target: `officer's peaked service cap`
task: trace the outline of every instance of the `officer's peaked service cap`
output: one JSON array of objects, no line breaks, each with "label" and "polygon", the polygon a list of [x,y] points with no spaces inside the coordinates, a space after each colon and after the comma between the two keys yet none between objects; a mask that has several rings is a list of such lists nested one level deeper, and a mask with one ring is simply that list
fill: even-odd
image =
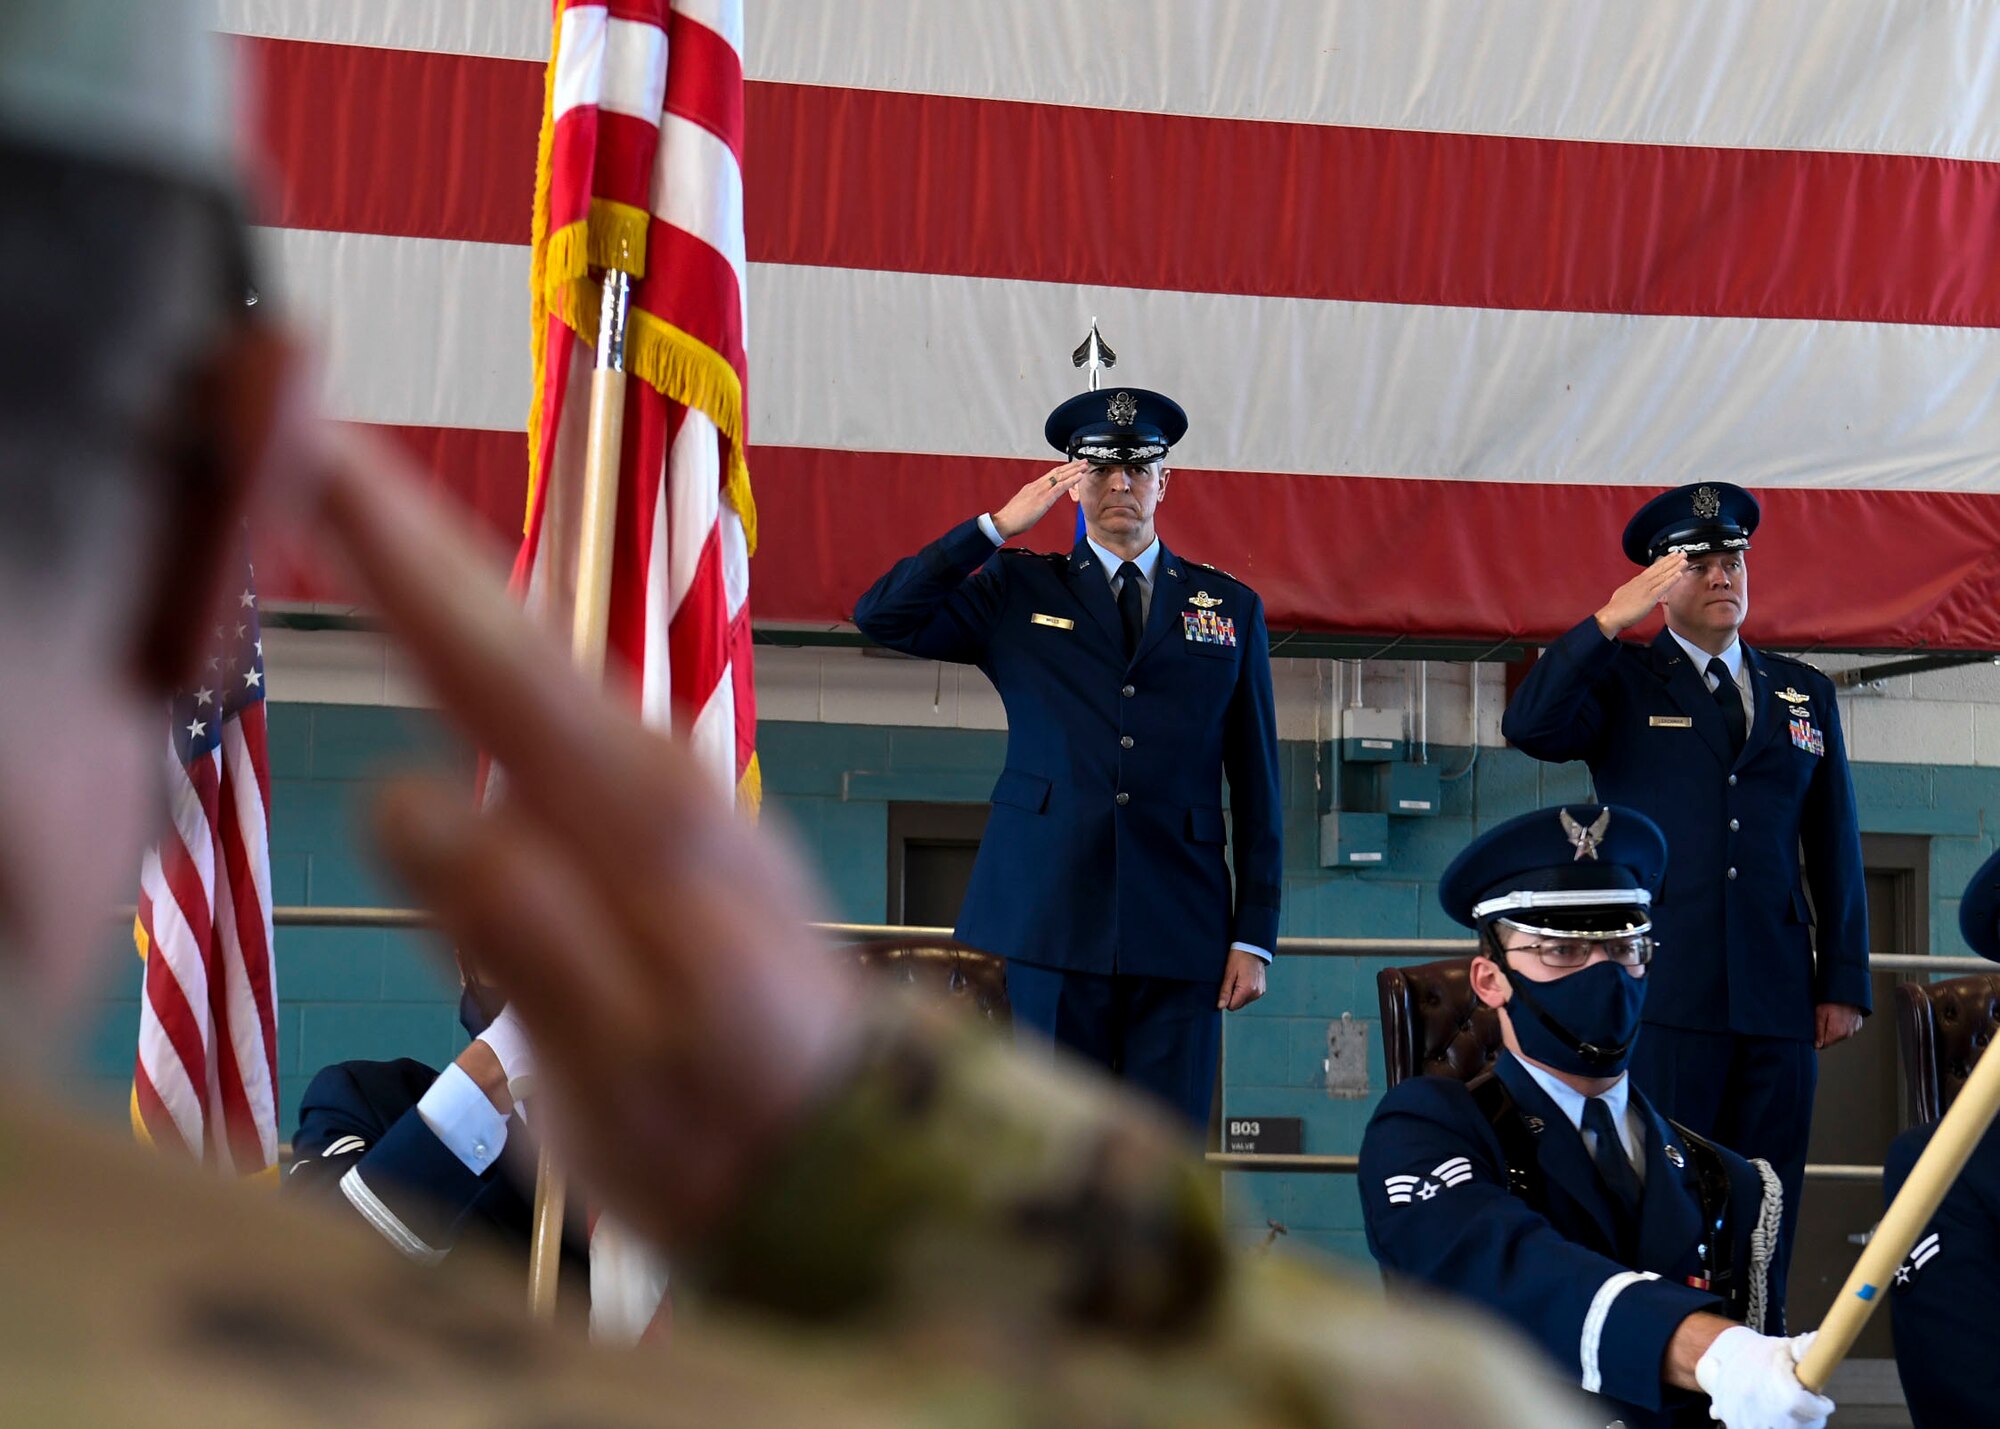
[{"label": "officer's peaked service cap", "polygon": [[1144,463],[1159,459],[1185,434],[1189,421],[1179,404],[1159,393],[1136,388],[1111,388],[1079,394],[1062,403],[1049,415],[1044,434],[1051,445],[1071,459],[1083,458],[1095,465],[1123,465]]},{"label": "officer's peaked service cap", "polygon": [[1625,935],[1643,932],[1650,926],[1650,906],[1662,883],[1667,861],[1667,844],[1661,829],[1643,813],[1622,806],[1579,804],[1547,808],[1511,819],[1477,838],[1455,858],[1442,877],[1438,896],[1445,912],[1457,922],[1476,929],[1496,917],[1553,936]]},{"label": "officer's peaked service cap", "polygon": [[1623,532],[1623,551],[1634,564],[1647,565],[1674,550],[1697,556],[1714,552],[1747,550],[1762,515],[1756,498],[1744,488],[1725,482],[1707,482],[1678,487],[1650,500],[1633,516]]},{"label": "officer's peaked service cap", "polygon": [[1960,907],[1960,930],[1971,951],[1990,960],[2000,961],[2000,852],[1996,852],[1976,872],[1964,892]]}]

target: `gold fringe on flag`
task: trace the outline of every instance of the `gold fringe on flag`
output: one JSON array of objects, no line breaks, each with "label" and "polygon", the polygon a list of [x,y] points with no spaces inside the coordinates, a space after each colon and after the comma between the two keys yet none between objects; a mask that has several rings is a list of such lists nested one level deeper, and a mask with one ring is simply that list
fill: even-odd
[{"label": "gold fringe on flag", "polygon": [[738,807],[755,822],[760,813],[763,794],[760,767],[757,754],[753,752],[738,785],[737,794]]}]

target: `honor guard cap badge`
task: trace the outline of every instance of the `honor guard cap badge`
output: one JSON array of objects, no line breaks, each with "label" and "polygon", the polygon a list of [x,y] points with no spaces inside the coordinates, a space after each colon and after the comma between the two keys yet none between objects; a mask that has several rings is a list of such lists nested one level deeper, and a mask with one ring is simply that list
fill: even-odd
[{"label": "honor guard cap badge", "polygon": [[1573,862],[1587,857],[1594,861],[1598,858],[1598,848],[1610,826],[1611,809],[1606,806],[1595,821],[1587,827],[1574,818],[1565,807],[1559,811],[1560,824],[1574,851]]},{"label": "honor guard cap badge", "polygon": [[1213,609],[1223,603],[1221,599],[1209,595],[1204,589],[1189,598],[1189,604],[1203,610]]},{"label": "honor guard cap badge", "polygon": [[1631,808],[1583,804],[1537,810],[1504,822],[1474,840],[1453,861],[1440,879],[1438,899],[1445,913],[1461,925],[1477,929],[1498,918],[1521,930],[1557,937],[1627,937],[1650,931],[1650,904],[1663,879],[1667,861],[1665,837],[1653,821]]}]

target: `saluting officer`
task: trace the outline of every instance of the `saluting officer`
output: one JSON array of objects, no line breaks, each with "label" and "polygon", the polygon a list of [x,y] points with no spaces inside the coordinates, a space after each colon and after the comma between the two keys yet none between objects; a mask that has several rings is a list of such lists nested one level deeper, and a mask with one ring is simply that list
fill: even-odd
[{"label": "saluting officer", "polygon": [[[2000,1360],[1991,1353],[1993,1327],[2000,1322],[2000,1128],[1986,1132],[1892,1281],[1890,1299],[1896,1359],[1909,1413],[1917,1429],[1949,1429],[1993,1422],[2000,1402]],[[1965,890],[1960,906],[1960,932],[1971,952],[2000,963],[2000,853],[1980,867]],[[1886,1157],[1885,1202],[1893,1201],[1937,1128],[1934,1123],[1911,1127],[1897,1138]]]},{"label": "saluting officer", "polygon": [[[1738,486],[1717,482],[1679,487],[1646,503],[1624,529],[1623,551],[1644,570],[1549,648],[1524,681],[1502,721],[1508,741],[1540,760],[1587,760],[1599,798],[1640,809],[1661,824],[1672,852],[1658,929],[1666,951],[1649,996],[1632,1074],[1665,1115],[1775,1167],[1785,1187],[1788,1240],[1801,1191],[1817,1072],[1814,1051],[1851,1036],[1870,1007],[1864,879],[1853,791],[1832,682],[1804,662],[1748,647],[1738,636],[1749,609],[1747,552],[1761,512],[1753,495]],[[1666,626],[1648,646],[1620,642],[1618,636],[1647,617],[1656,605],[1665,607]]]},{"label": "saluting officer", "polygon": [[1662,831],[1642,814],[1620,807],[1585,805],[1542,810],[1510,820],[1470,844],[1444,873],[1439,894],[1444,911],[1480,937],[1469,975],[1479,1001],[1498,1010],[1505,1047],[1493,1068],[1468,1084],[1444,1075],[1407,1078],[1386,1094],[1364,1134],[1359,1170],[1367,1240],[1391,1285],[1412,1281],[1475,1301],[1522,1329],[1625,1426],[1727,1424],[1733,1429],[1790,1429],[1823,1423],[1834,1404],[1799,1385],[1794,1367],[1811,1337],[1782,1338],[1783,1270],[1776,1248],[1780,1194],[1774,1173],[1665,1120],[1629,1082],[1626,1069],[1654,975],[1673,952],[1653,961],[1654,899],[1669,859]]},{"label": "saluting officer", "polygon": [[[1044,434],[1069,460],[1026,485],[995,512],[967,520],[892,569],[855,604],[855,624],[878,643],[921,657],[975,664],[991,679],[1008,709],[1008,754],[957,928],[960,940],[1006,957],[1013,1017],[1035,1046],[1051,1038],[1165,1099],[1205,1128],[1219,1053],[1220,1013],[1261,997],[1278,923],[1281,880],[1281,800],[1266,626],[1260,597],[1235,578],[1171,552],[1156,535],[1155,515],[1168,490],[1167,452],[1188,426],[1182,408],[1157,392],[1123,389],[1087,392],[1057,407]],[[1039,554],[1004,547],[1067,496],[1080,503],[1087,534],[1066,554]],[[1227,775],[1232,817],[1225,822],[1221,784]],[[1234,887],[1223,851],[1233,841]]]}]

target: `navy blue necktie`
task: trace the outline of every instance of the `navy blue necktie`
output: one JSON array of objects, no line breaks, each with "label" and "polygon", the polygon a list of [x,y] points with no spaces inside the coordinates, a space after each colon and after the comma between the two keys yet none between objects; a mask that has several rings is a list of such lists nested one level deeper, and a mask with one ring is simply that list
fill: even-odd
[{"label": "navy blue necktie", "polygon": [[1128,661],[1135,655],[1143,632],[1144,618],[1140,584],[1141,572],[1134,562],[1126,561],[1119,566],[1118,575],[1120,586],[1117,601],[1123,628],[1125,651]]},{"label": "navy blue necktie", "polygon": [[1582,1129],[1593,1133],[1596,1142],[1593,1159],[1600,1176],[1629,1221],[1637,1214],[1642,1188],[1616,1128],[1608,1104],[1598,1096],[1586,1100]]},{"label": "navy blue necktie", "polygon": [[1740,754],[1747,740],[1747,721],[1740,690],[1720,657],[1712,657],[1707,666],[1707,673],[1717,681],[1713,693],[1729,733],[1732,755]]}]

